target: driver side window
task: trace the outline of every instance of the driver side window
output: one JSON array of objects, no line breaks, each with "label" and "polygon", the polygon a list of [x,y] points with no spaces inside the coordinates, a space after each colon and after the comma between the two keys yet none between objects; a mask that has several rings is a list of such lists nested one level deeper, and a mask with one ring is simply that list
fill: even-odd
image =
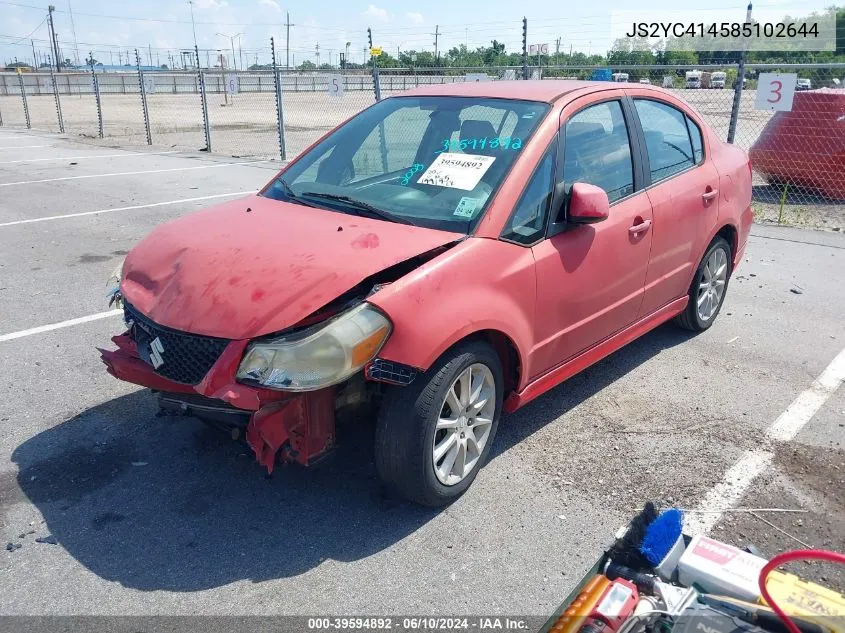
[{"label": "driver side window", "polygon": [[635,99],[635,106],[644,134],[650,167],[651,182],[654,183],[670,177],[695,165],[696,161],[684,113],[669,105],[658,101],[642,99]]}]

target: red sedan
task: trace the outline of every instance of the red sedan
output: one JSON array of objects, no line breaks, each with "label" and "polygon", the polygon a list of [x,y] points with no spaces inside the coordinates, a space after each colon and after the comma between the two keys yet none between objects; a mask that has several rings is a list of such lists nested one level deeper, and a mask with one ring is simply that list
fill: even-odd
[{"label": "red sedan", "polygon": [[435,506],[455,499],[468,488],[490,452],[502,412],[511,412],[668,319],[696,332],[709,328],[720,311],[731,274],[741,260],[751,222],[751,173],[746,153],[721,141],[688,104],[657,87],[571,81],[500,82],[430,86],[379,101],[323,137],[283,169],[259,194],[194,213],[158,227],[128,254],[113,297],[124,305],[127,332],[113,339],[118,349],[101,355],[114,376],[156,390],[163,406],[243,432],[259,462],[269,470],[280,460],[312,465],[335,447],[335,419],[360,406],[377,413],[375,456],[379,475],[389,487],[415,502]]}]

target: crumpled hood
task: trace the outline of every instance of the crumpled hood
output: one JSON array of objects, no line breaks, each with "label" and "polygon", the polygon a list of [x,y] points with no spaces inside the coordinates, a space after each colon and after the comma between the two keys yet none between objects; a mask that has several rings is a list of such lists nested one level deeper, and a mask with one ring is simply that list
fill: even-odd
[{"label": "crumpled hood", "polygon": [[130,251],[125,261],[121,288],[124,299],[157,323],[181,331],[231,339],[250,338],[289,328],[371,275],[397,263],[461,238],[460,234],[375,220],[252,196],[199,211],[160,226]]}]

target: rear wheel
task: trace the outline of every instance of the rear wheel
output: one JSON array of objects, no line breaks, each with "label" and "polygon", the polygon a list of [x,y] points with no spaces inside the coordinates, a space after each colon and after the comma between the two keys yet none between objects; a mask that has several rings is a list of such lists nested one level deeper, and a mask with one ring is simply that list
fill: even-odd
[{"label": "rear wheel", "polygon": [[469,487],[488,456],[496,431],[502,407],[502,368],[498,356],[490,346],[481,341],[471,341],[463,344],[446,353],[435,366],[407,387],[390,387],[382,404],[376,433],[375,454],[377,468],[382,481],[391,489],[409,500],[428,506],[446,505],[456,499]]},{"label": "rear wheel", "polygon": [[731,273],[731,249],[727,241],[718,235],[711,243],[704,255],[697,269],[689,290],[689,302],[684,311],[676,317],[676,323],[686,329],[694,331],[704,331],[711,326],[722,307]]}]

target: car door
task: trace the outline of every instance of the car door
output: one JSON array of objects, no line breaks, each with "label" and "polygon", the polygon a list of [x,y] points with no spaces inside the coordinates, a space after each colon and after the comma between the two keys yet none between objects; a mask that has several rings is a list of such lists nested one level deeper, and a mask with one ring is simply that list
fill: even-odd
[{"label": "car door", "polygon": [[653,218],[651,253],[640,316],[645,316],[687,293],[694,273],[718,219],[718,191],[719,175],[715,167],[705,154],[703,135],[697,123],[677,106],[650,96],[633,96],[633,104],[644,141],[641,146],[646,150],[642,160],[647,169],[648,186],[646,192],[652,206]]},{"label": "car door", "polygon": [[596,95],[572,102],[561,114],[560,147],[556,178],[566,192],[574,182],[584,182],[599,186],[607,192],[611,204],[609,219],[589,225],[566,225],[565,218],[554,218],[548,238],[533,246],[537,283],[535,346],[530,365],[533,378],[560,364],[634,322],[640,310],[650,251],[652,213],[648,196],[641,189],[641,174],[632,143],[629,106],[620,92],[614,91],[597,102]]}]

